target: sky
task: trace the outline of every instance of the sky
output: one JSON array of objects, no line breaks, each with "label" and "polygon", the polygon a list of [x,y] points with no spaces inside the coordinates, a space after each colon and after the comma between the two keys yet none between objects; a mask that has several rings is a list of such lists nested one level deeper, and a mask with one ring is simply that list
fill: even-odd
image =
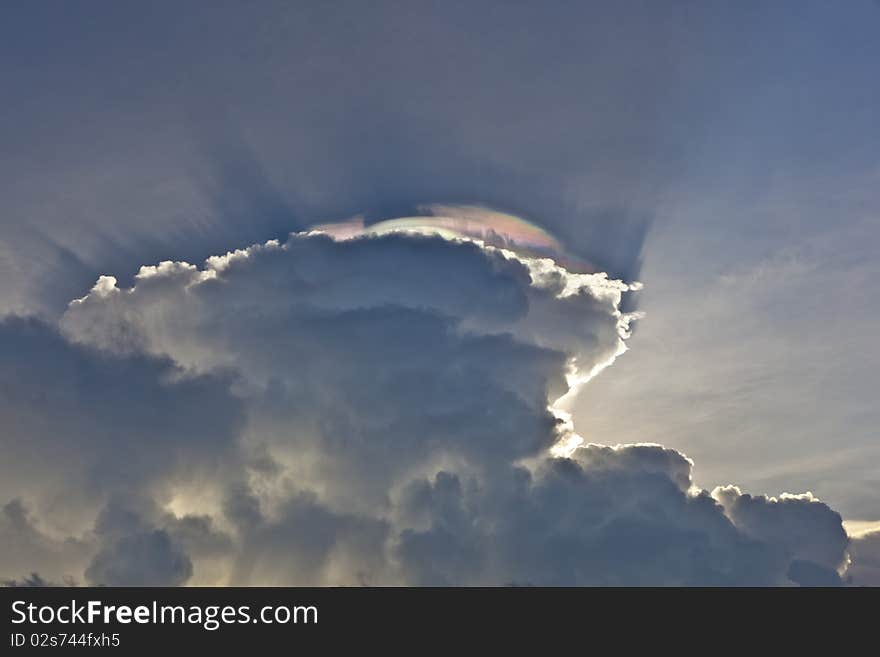
[{"label": "sky", "polygon": [[[880,407],[876,402],[880,323],[880,102],[878,2],[375,2],[39,2],[0,8],[0,425],[2,429],[0,579],[111,584],[512,584],[880,584]],[[450,231],[463,215],[476,224]]]}]

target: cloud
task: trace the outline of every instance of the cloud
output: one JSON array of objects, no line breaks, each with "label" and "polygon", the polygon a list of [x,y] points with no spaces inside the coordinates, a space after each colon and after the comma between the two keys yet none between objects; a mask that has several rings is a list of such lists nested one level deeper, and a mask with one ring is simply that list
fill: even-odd
[{"label": "cloud", "polygon": [[[3,323],[8,397],[2,415],[14,429],[4,445],[22,469],[12,489],[37,507],[42,524],[84,546],[76,576],[94,584],[336,584],[765,585],[839,583],[849,547],[839,515],[811,496],[752,497],[731,486],[707,492],[693,485],[691,460],[674,450],[651,444],[604,446],[582,441],[557,401],[624,353],[633,317],[620,310],[633,286],[602,274],[574,274],[553,261],[465,239],[393,232],[338,240],[310,231],[210,258],[202,268],[178,261],[142,267],[130,288],[103,276],[87,295],[71,303],[57,331],[29,320]],[[26,541],[39,540],[19,506],[12,505],[8,533]],[[9,578],[44,568],[54,558],[49,550],[29,561],[2,564]],[[65,502],[80,520],[75,526],[60,521],[56,499],[67,490],[79,491]],[[37,457],[49,449],[67,450],[57,466]]]},{"label": "cloud", "polygon": [[[691,488],[691,463],[678,452],[655,445],[600,446],[588,445],[577,448],[570,459],[546,459],[535,472],[513,471],[505,494],[499,499],[481,499],[481,493],[464,493],[464,488],[447,474],[438,477],[420,496],[433,512],[429,527],[420,531],[408,531],[403,534],[397,551],[411,580],[424,584],[492,584],[500,581],[523,585],[782,585],[794,583],[788,573],[798,551],[772,537],[762,540],[744,531],[706,491]],[[842,567],[845,557],[845,540],[835,555],[827,555],[833,567]],[[800,561],[806,569],[836,572],[822,564]],[[824,505],[814,501],[817,513],[834,514]],[[478,514],[463,512],[477,507]]]},{"label": "cloud", "polygon": [[29,575],[25,576],[18,580],[12,579],[3,581],[1,585],[8,587],[38,587],[57,586],[56,584],[48,582],[38,573],[34,572]]},{"label": "cloud", "polygon": [[83,563],[102,540],[91,530],[100,510],[113,498],[156,498],[162,500],[168,487],[176,481],[194,485],[223,476],[221,472],[233,469],[238,458],[237,436],[243,421],[243,406],[229,391],[228,377],[221,375],[186,376],[172,362],[143,355],[117,356],[67,341],[54,328],[35,320],[10,318],[0,322],[0,448],[4,454],[0,493],[6,501],[0,535],[4,547],[0,575],[14,578],[37,567],[42,576],[56,581],[68,576],[83,582]]},{"label": "cloud", "polygon": [[880,531],[873,531],[856,536],[851,540],[850,551],[852,563],[847,572],[847,579],[850,584],[858,586],[880,586]]},{"label": "cloud", "polygon": [[102,277],[88,296],[73,303],[61,324],[69,338],[121,353],[146,351],[200,374],[228,368],[241,375],[240,392],[251,406],[245,442],[272,445],[271,454],[313,487],[334,481],[333,497],[348,489],[348,503],[380,503],[400,476],[428,461],[462,458],[480,468],[536,455],[555,443],[558,419],[548,409],[548,401],[567,391],[566,372],[576,362],[585,376],[595,364],[610,362],[622,349],[629,319],[616,308],[628,285],[599,274],[571,274],[547,261],[523,259],[471,243],[431,237],[394,234],[338,242],[322,235],[302,234],[283,244],[272,242],[209,260],[204,270],[180,262],[142,268],[131,290],[118,289],[112,278]]},{"label": "cloud", "polygon": [[85,572],[86,580],[93,585],[100,584],[114,586],[174,586],[183,584],[191,577],[193,570],[192,563],[186,554],[177,549],[166,532],[162,530],[151,530],[126,535],[100,550],[95,556]]},{"label": "cloud", "polygon": [[88,558],[89,546],[75,537],[54,537],[48,535],[36,524],[37,520],[32,510],[20,498],[13,498],[4,504],[0,513],[0,576],[5,585],[37,586],[49,581],[76,580]]},{"label": "cloud", "polygon": [[197,477],[220,468],[235,457],[237,432],[243,420],[243,409],[228,389],[228,382],[222,374],[187,376],[170,361],[140,354],[120,357],[65,340],[55,329],[36,320],[10,319],[0,322],[0,387],[0,416],[4,425],[0,446],[12,466],[5,471],[0,489],[5,496],[33,495],[67,513],[79,501],[105,499],[110,492],[142,490],[169,479]]},{"label": "cloud", "polygon": [[840,516],[808,492],[801,495],[784,494],[778,498],[743,494],[736,486],[718,487],[711,493],[722,505],[726,513],[742,532],[754,538],[780,547],[796,558],[834,570],[839,568],[848,543],[848,538]]}]

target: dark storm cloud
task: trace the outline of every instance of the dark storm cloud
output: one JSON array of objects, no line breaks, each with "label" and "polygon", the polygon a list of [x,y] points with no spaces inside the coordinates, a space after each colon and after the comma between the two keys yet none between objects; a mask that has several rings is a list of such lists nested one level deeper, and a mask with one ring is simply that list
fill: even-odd
[{"label": "dark storm cloud", "polygon": [[[876,89],[868,66],[878,40],[857,7],[841,11],[808,2],[800,13],[762,3],[622,3],[399,2],[97,3],[86,7],[7,2],[0,24],[4,100],[0,113],[0,313],[39,313],[62,328],[16,318],[0,324],[1,576],[16,582],[175,583],[432,583],[837,584],[849,549],[852,581],[873,581],[873,538],[847,542],[836,513],[810,496],[756,497],[727,486],[708,493],[692,486],[690,462],[679,452],[655,446],[583,447],[564,459],[548,459],[547,448],[575,430],[553,402],[566,388],[574,358],[582,378],[619,356],[636,296],[624,283],[573,278],[469,245],[397,236],[342,244],[318,237],[285,239],[289,231],[359,214],[370,224],[434,203],[489,205],[547,226],[572,252],[624,282],[640,277],[646,237],[666,213],[665,261],[682,275],[666,280],[669,333],[656,339],[663,365],[610,393],[634,443],[658,423],[650,401],[704,363],[714,377],[725,370],[725,353],[701,358],[686,327],[708,326],[708,343],[740,346],[736,366],[765,359],[754,333],[786,340],[763,354],[794,353],[791,335],[827,321],[803,322],[803,302],[828,275],[824,265],[780,306],[773,323],[756,332],[748,304],[713,286],[696,304],[692,288],[722,263],[781,248],[846,213],[833,206],[782,214],[786,194],[767,196],[771,219],[740,203],[821,161],[845,180],[876,165]],[[859,306],[873,271],[839,268],[848,246],[835,244],[826,260],[839,272],[831,289],[845,319]],[[707,376],[682,397],[683,416],[718,417],[705,392],[725,398]],[[716,422],[698,438],[764,459],[769,448],[745,450]],[[184,263],[271,238],[283,241],[215,258],[203,269]],[[752,400],[779,408],[783,385],[769,395],[763,378]],[[873,225],[842,240],[866,245],[866,263],[876,236]],[[845,367],[849,399],[870,387]],[[789,459],[804,446],[798,434],[777,453]],[[870,373],[869,349],[851,350]],[[717,299],[727,304],[728,315],[707,313]],[[840,320],[871,335],[872,322]],[[835,199],[847,189],[831,185],[819,195]],[[102,273],[107,275],[82,302],[72,305]],[[847,416],[869,417],[870,403]]]},{"label": "dark storm cloud", "polygon": [[[68,487],[79,494],[102,496],[106,490],[137,489],[159,479],[203,467],[220,466],[235,450],[234,439],[242,420],[241,409],[228,391],[228,381],[220,376],[185,378],[171,362],[140,355],[119,358],[87,347],[70,344],[55,329],[35,320],[10,318],[0,323],[0,387],[0,417],[3,421],[2,450],[17,466],[4,477],[3,491],[27,490],[33,481],[51,469],[60,494]],[[47,463],[46,454],[54,457]]]},{"label": "dark storm cloud", "polygon": [[179,517],[162,510],[150,498],[128,496],[112,498],[98,516],[90,535],[94,544],[99,546],[85,571],[85,580],[92,585],[176,586],[186,583],[194,574],[192,559],[208,560],[219,555],[228,556],[232,549],[231,539],[225,534],[216,530],[210,517],[187,515]]},{"label": "dark storm cloud", "polygon": [[[54,328],[35,320],[9,318],[0,323],[0,441],[5,463],[0,491],[7,501],[0,536],[4,545],[3,574],[12,578],[29,571],[27,563],[39,563],[41,575],[57,580],[69,575],[82,582],[81,561],[104,540],[104,535],[91,531],[95,514],[109,498],[159,495],[170,482],[217,476],[237,460],[237,435],[243,419],[240,404],[229,392],[227,378],[220,376],[185,377],[172,363],[142,355],[119,357],[65,341]],[[127,570],[107,570],[110,558],[130,549],[136,552],[164,546],[163,537],[133,529],[130,536],[114,535],[114,546],[107,546],[94,577],[114,576]]]},{"label": "dark storm cloud", "polygon": [[191,577],[193,570],[192,564],[186,554],[175,548],[167,532],[155,529],[150,531],[132,533],[115,540],[98,552],[85,572],[86,579],[91,585],[128,586],[175,586],[183,584]]},{"label": "dark storm cloud", "polygon": [[[332,498],[347,490],[351,502],[383,503],[390,482],[427,459],[460,458],[481,466],[536,454],[552,445],[558,420],[547,411],[547,397],[564,393],[565,354],[559,349],[574,341],[565,330],[557,345],[515,340],[518,329],[530,337],[530,312],[554,319],[537,301],[555,302],[556,288],[536,289],[523,263],[484,251],[472,244],[392,235],[337,244],[325,236],[293,237],[284,245],[268,244],[212,261],[206,270],[170,263],[142,272],[132,293],[122,292],[106,278],[89,297],[72,305],[63,321],[68,336],[121,352],[144,349],[202,372],[225,366],[243,374],[251,405],[245,440],[251,446],[268,444],[305,481],[322,487],[321,479],[333,482],[326,494]],[[585,364],[613,357],[621,342],[613,302],[585,294],[578,319],[590,328],[579,344]]]},{"label": "dark storm cloud", "polygon": [[[839,585],[836,569],[844,563],[846,542],[838,543],[836,552],[823,555],[824,563],[792,560],[799,550],[775,536],[760,541],[734,520],[706,491],[690,490],[690,462],[677,452],[654,445],[635,445],[614,448],[592,445],[577,449],[571,459],[547,460],[534,475],[511,469],[500,498],[473,489],[468,495],[455,477],[443,473],[414,496],[420,506],[430,508],[428,529],[403,532],[396,552],[410,578],[421,584],[484,584],[502,581],[518,584],[572,585],[782,585],[793,581],[789,571],[829,573]],[[775,500],[761,499],[787,521],[788,509]],[[825,505],[811,500],[810,513],[835,515]],[[828,540],[820,531],[812,531],[811,540]],[[842,531],[839,523],[825,534]],[[816,584],[816,577],[803,583]]]},{"label": "dark storm cloud", "polygon": [[[230,585],[245,585],[257,582],[296,582],[300,585],[356,585],[389,583],[393,581],[392,567],[386,562],[385,549],[391,529],[388,523],[379,518],[335,512],[319,501],[314,494],[294,493],[288,496],[269,519],[261,514],[257,498],[251,498],[253,515],[238,527],[241,537],[241,546],[232,563],[229,578]],[[229,498],[227,506],[237,503]]]},{"label": "dark storm cloud", "polygon": [[[152,460],[138,465],[127,488],[109,476],[95,480],[96,496],[76,535],[77,554],[60,559],[65,534],[46,509],[31,522],[18,501],[9,506],[8,538],[44,550],[7,566],[10,579],[32,571],[104,584],[259,583],[328,584],[832,584],[845,564],[847,543],[838,515],[810,496],[771,498],[746,496],[732,486],[709,493],[693,487],[690,461],[678,452],[655,445],[582,446],[557,459],[549,454],[555,442],[573,439],[573,430],[552,402],[568,388],[564,378],[574,356],[582,374],[620,354],[628,321],[618,309],[628,287],[599,275],[575,275],[546,262],[436,238],[394,234],[339,242],[322,235],[299,235],[210,259],[202,269],[180,262],[142,268],[129,290],[104,277],[85,298],[72,303],[62,323],[65,338],[34,322],[13,322],[7,330],[19,343],[15,353],[35,353],[39,342],[55,348],[41,378],[55,380],[62,391],[75,385],[63,375],[65,358],[77,357],[81,395],[115,380],[103,369],[121,368],[137,382],[106,420],[99,412],[89,429],[94,435],[135,420],[131,441],[151,430]],[[123,465],[135,445],[93,454],[89,442],[80,442],[80,462]],[[138,403],[162,406],[166,387],[179,405],[162,410],[163,423],[138,414]],[[203,471],[195,488],[171,475],[180,470]],[[69,570],[46,570],[53,560]]]}]

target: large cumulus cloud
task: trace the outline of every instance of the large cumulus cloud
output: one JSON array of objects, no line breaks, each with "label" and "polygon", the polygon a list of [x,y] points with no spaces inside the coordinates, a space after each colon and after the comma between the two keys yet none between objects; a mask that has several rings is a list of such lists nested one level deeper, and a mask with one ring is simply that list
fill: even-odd
[{"label": "large cumulus cloud", "polygon": [[175,261],[142,268],[130,288],[103,276],[87,295],[71,303],[57,330],[31,321],[5,322],[2,344],[4,447],[17,471],[4,474],[6,505],[1,538],[15,556],[0,563],[0,575],[13,579],[33,572],[105,584],[231,583],[236,584],[839,584],[849,545],[839,515],[811,496],[754,497],[730,486],[708,492],[692,486],[692,463],[680,453],[653,444],[601,446],[579,438],[556,401],[624,353],[632,317],[619,310],[632,286],[600,274],[573,274],[550,260],[528,257],[466,240],[396,233],[343,240],[316,233],[297,233],[282,244],[275,241],[211,258],[201,267]]},{"label": "large cumulus cloud", "polygon": [[143,355],[118,356],[66,340],[53,328],[35,320],[8,318],[0,323],[0,446],[4,454],[0,491],[5,504],[0,527],[3,575],[13,577],[25,572],[29,564],[56,581],[68,575],[82,582],[84,563],[104,538],[131,543],[144,528],[131,528],[130,536],[117,532],[110,537],[95,524],[102,509],[114,500],[156,499],[155,505],[168,503],[167,492],[177,481],[191,485],[229,476],[239,458],[237,440],[244,418],[243,404],[229,391],[229,374],[187,375],[170,361]]}]

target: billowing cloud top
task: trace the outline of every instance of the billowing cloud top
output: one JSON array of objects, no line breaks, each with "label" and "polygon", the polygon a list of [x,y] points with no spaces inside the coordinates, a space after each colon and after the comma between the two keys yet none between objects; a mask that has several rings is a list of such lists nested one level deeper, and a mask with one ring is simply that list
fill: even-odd
[{"label": "billowing cloud top", "polygon": [[689,458],[654,444],[603,446],[578,437],[565,410],[565,397],[624,353],[633,315],[621,311],[622,300],[637,286],[572,262],[552,235],[514,218],[475,208],[435,208],[428,218],[328,225],[208,259],[203,267],[173,261],[141,268],[131,287],[120,288],[113,277],[103,276],[86,296],[72,302],[57,328],[16,319],[0,324],[2,406],[4,465],[1,574],[13,579],[37,570],[43,579],[113,584],[732,584],[839,584],[847,565],[848,540],[839,515],[810,495],[748,496],[732,485],[704,491],[693,486]]}]

